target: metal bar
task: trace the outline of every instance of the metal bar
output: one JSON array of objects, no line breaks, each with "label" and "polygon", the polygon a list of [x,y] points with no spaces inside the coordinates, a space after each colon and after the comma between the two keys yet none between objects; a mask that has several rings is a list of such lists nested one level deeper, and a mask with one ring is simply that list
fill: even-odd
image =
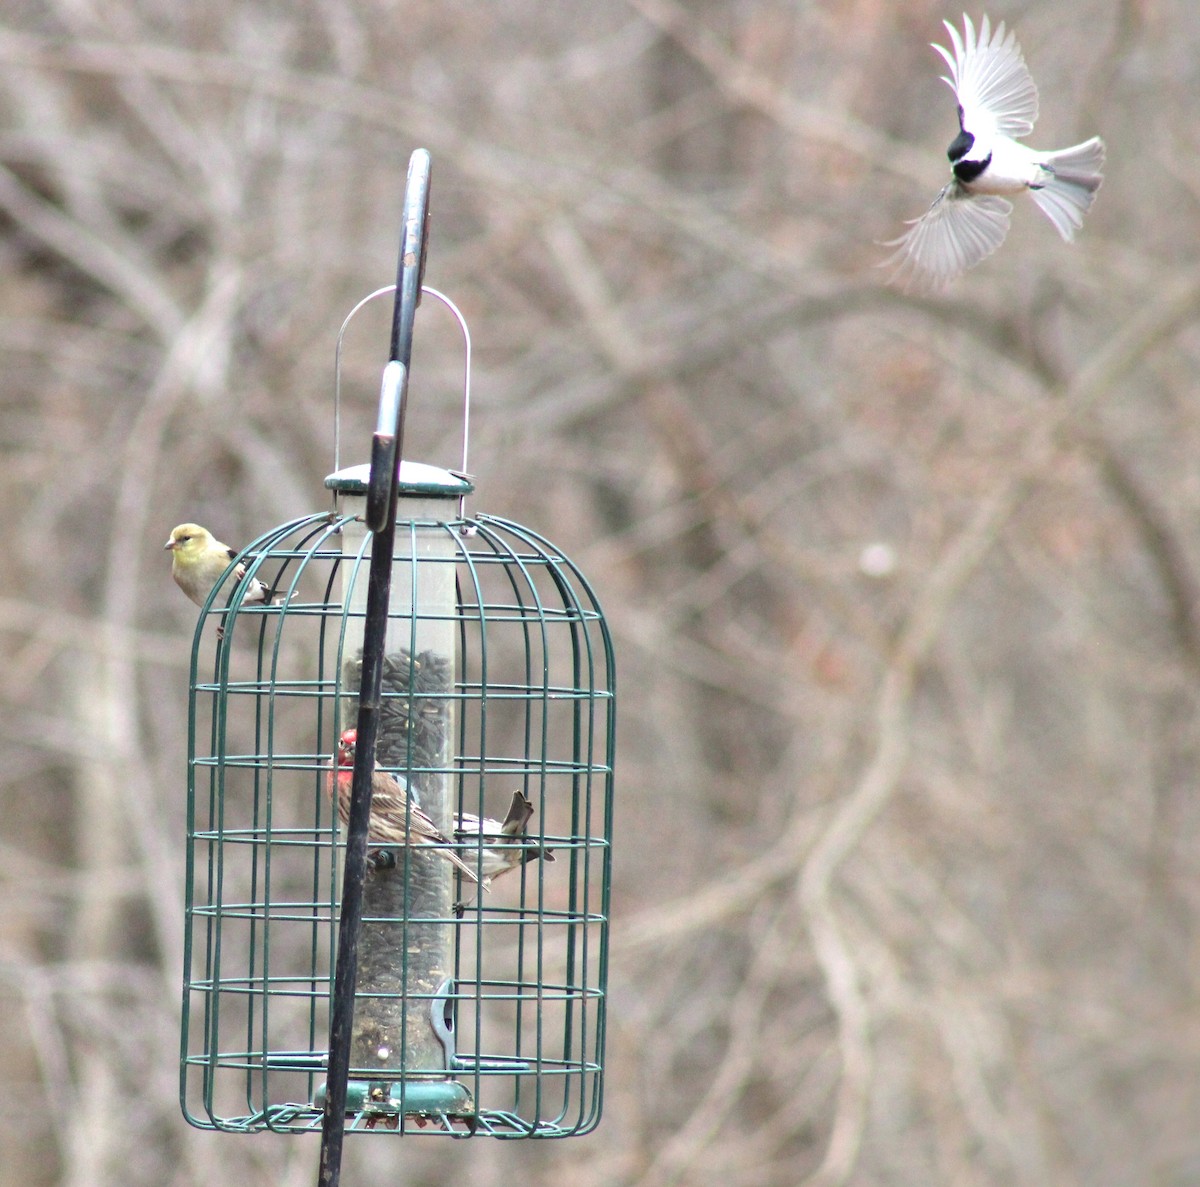
[{"label": "metal bar", "polygon": [[396,301],[394,305],[391,345],[389,358],[410,367],[414,320],[421,293],[427,255],[429,207],[428,199],[430,183],[431,157],[425,149],[416,149],[411,156],[406,187],[402,234],[402,247],[398,265]]},{"label": "metal bar", "polygon": [[[377,493],[375,504],[386,512],[386,521],[375,528],[369,573],[355,754],[331,1018],[318,1187],[338,1187],[342,1160],[354,1004],[374,766],[391,583],[397,500],[397,471],[403,456],[404,414],[403,384],[411,358],[412,332],[425,257],[431,159],[427,151],[418,148],[410,159],[406,189],[390,359],[403,365],[399,391],[385,383],[383,398],[395,412],[394,439],[382,453],[388,464],[386,473],[372,472],[370,488]],[[378,425],[377,432],[386,435],[387,425]]]}]

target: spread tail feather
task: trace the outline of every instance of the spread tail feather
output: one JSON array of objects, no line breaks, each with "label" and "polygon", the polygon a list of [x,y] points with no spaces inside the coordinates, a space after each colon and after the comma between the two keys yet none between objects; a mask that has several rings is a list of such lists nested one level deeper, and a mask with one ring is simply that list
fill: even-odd
[{"label": "spread tail feather", "polygon": [[1030,189],[1032,198],[1051,221],[1065,241],[1072,241],[1102,182],[1102,169],[1105,157],[1104,144],[1098,136],[1069,148],[1045,154],[1042,161],[1044,180]]}]

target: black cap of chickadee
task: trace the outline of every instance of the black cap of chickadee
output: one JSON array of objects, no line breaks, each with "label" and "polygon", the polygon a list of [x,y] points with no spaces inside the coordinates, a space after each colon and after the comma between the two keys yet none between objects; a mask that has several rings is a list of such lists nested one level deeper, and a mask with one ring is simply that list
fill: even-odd
[{"label": "black cap of chickadee", "polygon": [[1040,152],[1018,142],[1032,131],[1038,112],[1038,92],[1012,32],[1006,34],[1002,21],[993,32],[985,15],[977,35],[970,18],[964,14],[964,36],[945,21],[954,52],[933,44],[950,69],[950,77],[941,76],[956,94],[960,131],[947,149],[953,176],[924,215],[912,222],[906,234],[886,245],[898,248],[885,263],[894,267],[896,277],[936,288],[981,262],[1001,245],[1008,231],[1012,206],[1006,196],[1027,192],[1067,242],[1073,239],[1101,184],[1105,150],[1099,136],[1064,150]]}]

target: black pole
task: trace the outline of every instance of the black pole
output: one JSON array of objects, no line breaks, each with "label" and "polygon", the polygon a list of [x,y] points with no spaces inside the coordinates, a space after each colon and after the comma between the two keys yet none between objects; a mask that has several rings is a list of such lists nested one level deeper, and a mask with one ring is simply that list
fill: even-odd
[{"label": "black pole", "polygon": [[431,159],[426,150],[417,149],[409,160],[389,362],[385,369],[379,416],[373,441],[367,524],[373,535],[365,616],[356,748],[348,822],[338,946],[331,1011],[328,1061],[318,1187],[339,1187],[342,1158],[353,1017],[371,801],[371,789],[381,696],[382,668],[388,618],[397,503],[397,472],[402,456],[408,368],[411,360],[413,326],[425,263]]}]

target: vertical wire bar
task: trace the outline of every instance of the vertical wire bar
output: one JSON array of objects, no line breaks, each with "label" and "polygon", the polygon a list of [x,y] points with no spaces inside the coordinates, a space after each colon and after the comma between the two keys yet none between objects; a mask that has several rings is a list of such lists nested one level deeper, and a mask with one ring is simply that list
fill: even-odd
[{"label": "vertical wire bar", "polygon": [[[226,911],[225,896],[226,850],[226,815],[227,791],[225,762],[221,761],[214,766],[216,819],[212,826],[216,839],[212,900],[215,939],[210,982],[213,988],[212,1033],[208,1066],[210,1070],[209,1101],[210,1112],[214,1109],[217,1075],[221,1066],[221,1021],[223,982],[222,918]],[[214,717],[214,738],[213,757],[227,754],[228,700],[219,696]],[[219,641],[216,656],[217,682],[218,688],[227,688],[229,681],[229,647]]]},{"label": "vertical wire bar", "polygon": [[[273,749],[275,661],[269,681],[265,676],[263,645],[266,623],[265,618],[258,627],[259,640],[256,655],[254,702],[253,787],[251,826],[253,830],[248,851],[250,865],[246,1018],[247,1106],[251,1116],[260,1111],[269,1116],[270,1093],[269,1078],[269,964],[271,881],[271,841],[273,810]],[[261,1058],[254,1076],[256,1021],[261,1044]],[[256,550],[274,547],[275,536],[256,541]],[[265,697],[266,763],[262,764]],[[284,620],[277,618],[276,623],[276,640]],[[256,566],[248,565],[248,579],[252,580]],[[256,991],[255,982],[260,979],[262,992]],[[261,1008],[261,1021],[256,1016],[256,1008]],[[256,1081],[258,1088],[257,1098],[252,1087]],[[258,914],[260,902],[262,911],[261,922]],[[262,972],[256,978],[256,967]]]},{"label": "vertical wire bar", "polygon": [[[261,703],[264,682],[261,666],[267,630],[273,630],[274,638],[270,660],[269,677],[266,681],[267,721],[267,760],[265,773],[266,793],[262,836],[263,860],[261,979],[262,983],[261,1044],[261,1107],[267,1117],[271,1117],[271,1009],[272,1003],[271,974],[271,950],[272,938],[271,913],[273,877],[272,868],[275,831],[275,781],[276,729],[280,674],[280,657],[285,618],[279,615],[273,622],[264,618],[259,628],[259,644],[260,668],[256,698]],[[274,551],[282,534],[277,531],[265,547]],[[256,768],[254,774],[256,788],[262,772]],[[287,566],[285,561],[276,579],[281,580]],[[261,754],[261,743],[256,740],[255,753]],[[251,903],[258,902],[252,893]],[[270,1128],[275,1128],[274,1123],[269,1121]],[[250,1059],[255,1057],[251,1048]]]},{"label": "vertical wire bar", "polygon": [[[612,803],[611,788],[614,739],[615,670],[610,639],[596,595],[578,569],[563,557],[563,568],[552,570],[566,604],[572,608],[578,624],[572,635],[577,688],[587,689],[586,746],[583,768],[585,837],[580,1003],[581,1114],[575,1132],[594,1127],[601,1108],[602,1076],[600,1070],[593,1076],[592,1115],[583,1116],[584,1070],[589,1012],[594,1013],[596,1063],[602,1070],[605,1018],[603,997],[607,974],[607,928],[611,874]],[[601,834],[604,841],[597,864],[596,878],[600,886],[600,920],[595,957],[589,962],[591,932],[593,783],[594,775],[603,772]],[[595,762],[597,697],[596,692],[596,655],[589,619],[598,624],[599,641],[605,662],[603,695],[605,731],[603,767]],[[594,1011],[589,1011],[589,963],[596,967],[596,982],[599,992]],[[580,703],[576,702],[574,752],[578,757],[583,740],[580,731]],[[587,680],[581,681],[579,674],[581,662],[586,658]],[[577,785],[572,800],[578,805],[579,793]]]},{"label": "vertical wire bar", "polygon": [[[525,542],[519,532],[510,532],[504,536],[490,531],[485,538],[500,560],[513,600],[514,621],[518,624],[523,641],[524,671],[521,688],[523,709],[523,749],[527,768],[535,732],[534,728],[536,687],[533,672],[535,661],[540,658],[541,678],[539,735],[541,743],[541,757],[537,764],[543,790],[539,807],[544,813],[548,713],[549,650],[546,632],[546,615],[533,570],[525,557],[518,553],[510,541],[511,535]],[[542,1098],[543,1026],[542,986],[544,969],[544,897],[543,870],[539,869],[538,920],[535,956],[528,958],[524,913],[517,929],[517,964],[515,980],[510,987],[515,1015],[514,1032],[514,1056],[524,1057],[527,991],[531,987],[526,975],[527,964],[532,959],[535,969],[533,987],[535,994],[533,1098],[531,1131],[540,1124]],[[523,1080],[519,1072],[514,1082],[513,1106],[519,1115],[523,1094],[527,1102],[529,1094],[523,1092]],[[532,641],[536,634],[541,647],[535,656]],[[529,560],[538,561],[537,550]]]},{"label": "vertical wire bar", "polygon": [[[460,563],[456,571],[457,603],[459,607],[459,678],[463,700],[459,714],[460,756],[475,754],[477,792],[472,806],[482,819],[484,812],[484,790],[486,786],[487,723],[488,715],[488,672],[487,607],[482,575],[465,541],[468,537],[464,534],[458,537]],[[481,1070],[483,998],[483,888],[476,892],[473,911],[475,918],[473,957],[472,1049],[474,1056],[471,1086],[472,1097],[481,1112],[484,1107]],[[471,698],[469,675],[473,654],[468,645],[468,613],[470,613],[478,652],[478,715],[473,727],[478,731],[477,748],[468,748],[466,734],[468,716],[466,707]],[[459,1025],[464,981],[461,974],[461,928],[456,930],[455,988],[459,999],[456,1003],[455,1030],[458,1037],[463,1034]],[[455,815],[465,805],[464,772],[460,774],[459,792],[454,809]],[[470,577],[473,602],[469,609],[462,595],[464,574]],[[461,1051],[463,1040],[459,1037],[457,1042]]]},{"label": "vertical wire bar", "polygon": [[[189,1081],[191,1066],[191,1015],[194,1004],[194,955],[196,919],[195,902],[195,796],[194,763],[189,760],[186,800],[185,899],[182,975],[179,1100],[184,1116],[191,1120]],[[193,651],[189,673],[188,754],[190,759],[195,755],[196,741],[197,681],[196,655]]]},{"label": "vertical wire bar", "polygon": [[[309,978],[307,984],[309,1003],[307,1043],[309,1052],[315,1050],[317,1037],[317,1017],[316,1002],[321,985],[318,980],[319,956],[324,928],[321,920],[319,891],[323,878],[325,863],[318,840],[323,831],[328,832],[332,846],[333,823],[336,819],[336,805],[329,803],[330,825],[327,830],[321,822],[326,798],[321,791],[321,773],[314,769],[314,840],[310,883],[312,898],[309,904],[312,922],[309,943]],[[320,763],[325,737],[326,695],[329,615],[322,613],[318,619],[316,652],[318,661],[317,737],[314,764]],[[333,605],[333,595],[342,562],[339,548],[338,556],[331,559],[321,598],[322,606],[327,607]],[[319,553],[333,537],[341,532],[343,521],[339,519],[326,523],[314,547]],[[294,592],[308,562],[301,561],[291,587]],[[306,1097],[312,1100],[315,1076],[309,1073]],[[334,725],[329,736],[337,737],[337,704],[333,709]],[[335,684],[340,665],[335,659],[333,666]],[[333,886],[329,891],[332,916]]]}]

